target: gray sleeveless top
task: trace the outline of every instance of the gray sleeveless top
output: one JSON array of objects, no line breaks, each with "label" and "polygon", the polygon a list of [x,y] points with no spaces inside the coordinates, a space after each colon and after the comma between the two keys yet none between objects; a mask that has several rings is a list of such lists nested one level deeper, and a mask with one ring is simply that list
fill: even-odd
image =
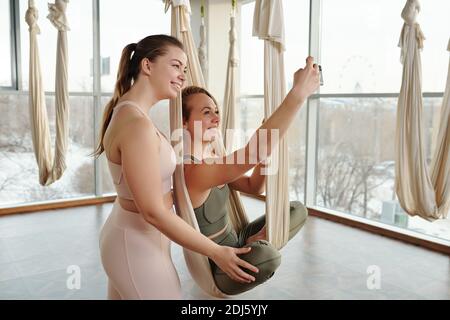
[{"label": "gray sleeveless top", "polygon": [[[201,233],[206,236],[210,236],[224,229],[226,230],[217,236],[211,239],[212,240],[217,243],[222,243],[226,238],[227,245],[236,245],[237,238],[229,220],[227,205],[230,190],[226,183],[222,188],[216,187],[211,188],[211,190],[207,198],[202,205],[194,209],[194,211]],[[192,160],[199,161],[191,156]]]}]

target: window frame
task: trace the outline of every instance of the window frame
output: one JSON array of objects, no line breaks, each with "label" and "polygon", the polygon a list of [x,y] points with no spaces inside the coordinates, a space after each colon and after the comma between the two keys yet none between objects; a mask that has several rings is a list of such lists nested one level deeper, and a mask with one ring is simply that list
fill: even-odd
[{"label": "window frame", "polygon": [[10,44],[9,42],[10,50],[10,86],[0,86],[0,91],[20,90],[21,63],[20,54],[20,24],[19,3],[14,0],[9,0],[9,22]]}]

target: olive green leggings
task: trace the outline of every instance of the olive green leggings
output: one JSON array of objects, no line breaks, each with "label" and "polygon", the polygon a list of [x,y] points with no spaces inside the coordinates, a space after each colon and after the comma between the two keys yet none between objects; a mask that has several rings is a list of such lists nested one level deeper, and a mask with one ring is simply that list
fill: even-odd
[{"label": "olive green leggings", "polygon": [[[267,241],[263,240],[259,240],[249,244],[245,244],[247,238],[257,233],[265,224],[265,214],[259,218],[248,224],[238,235],[233,230],[218,244],[236,247],[252,247],[251,251],[247,254],[239,255],[242,259],[257,267],[259,272],[255,273],[246,269],[243,270],[255,277],[255,281],[250,283],[242,283],[231,279],[219,268],[210,260],[216,285],[224,293],[230,295],[234,295],[242,293],[255,287],[271,278],[281,262],[281,256],[278,250]],[[290,223],[289,240],[293,238],[305,223],[308,214],[306,209],[299,201],[290,201]]]}]

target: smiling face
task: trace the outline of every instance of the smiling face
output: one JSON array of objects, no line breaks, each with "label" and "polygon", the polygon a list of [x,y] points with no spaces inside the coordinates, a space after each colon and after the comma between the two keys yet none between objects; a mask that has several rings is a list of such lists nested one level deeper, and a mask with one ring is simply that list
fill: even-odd
[{"label": "smiling face", "polygon": [[147,69],[149,80],[152,86],[158,94],[158,100],[176,98],[178,94],[182,89],[185,84],[185,75],[187,68],[187,56],[183,50],[174,46],[168,46],[166,54],[158,57],[152,63],[147,59],[143,59],[143,70]]},{"label": "smiling face", "polygon": [[[196,93],[190,95],[186,98],[185,105],[188,110],[185,110],[184,115],[184,128],[188,130],[191,136],[192,141],[198,142],[200,141],[205,142],[209,142],[219,137],[218,134],[220,119],[219,110],[213,99],[204,93]],[[201,136],[194,136],[194,132],[195,125],[197,125],[201,124]]]}]

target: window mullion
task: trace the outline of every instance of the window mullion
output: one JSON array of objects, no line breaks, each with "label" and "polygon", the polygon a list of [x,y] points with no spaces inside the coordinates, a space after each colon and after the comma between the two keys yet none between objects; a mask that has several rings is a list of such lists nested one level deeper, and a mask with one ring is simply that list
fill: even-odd
[{"label": "window mullion", "polygon": [[[94,107],[93,111],[94,131],[94,147],[95,149],[95,144],[98,140],[99,125],[101,120],[101,73],[100,62],[101,58],[100,47],[100,0],[93,0],[93,75],[93,96],[94,100],[93,103]],[[95,158],[94,162],[95,182],[95,195],[100,197],[103,193],[102,182],[102,163],[99,158]]]},{"label": "window mullion", "polygon": [[[316,183],[317,161],[319,114],[319,99],[310,97],[307,102],[306,146],[305,192],[305,204],[308,206],[314,206],[316,197]],[[309,55],[314,57],[316,62],[320,63],[321,18],[322,0],[310,0],[310,17],[309,40]]]}]

